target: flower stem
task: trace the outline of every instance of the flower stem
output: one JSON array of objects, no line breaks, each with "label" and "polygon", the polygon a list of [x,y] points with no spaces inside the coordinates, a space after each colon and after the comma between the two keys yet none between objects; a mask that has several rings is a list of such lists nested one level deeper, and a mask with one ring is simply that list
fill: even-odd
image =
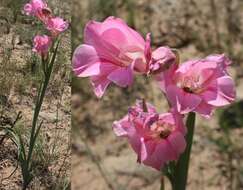
[{"label": "flower stem", "polygon": [[53,52],[50,60],[46,60],[42,59],[42,67],[44,75],[44,77],[39,89],[35,106],[33,119],[32,121],[32,125],[29,143],[29,148],[27,156],[23,161],[21,165],[22,172],[23,178],[23,190],[26,190],[33,177],[32,174],[32,160],[31,162],[33,152],[37,137],[38,137],[40,129],[42,125],[42,121],[37,126],[39,114],[42,106],[42,105],[45,95],[50,79],[53,70],[53,66],[56,58],[58,46],[59,46],[59,41],[57,41],[54,45],[54,52]]},{"label": "flower stem", "polygon": [[161,183],[160,190],[165,190],[164,183],[164,177],[162,173],[161,179]]},{"label": "flower stem", "polygon": [[176,165],[174,178],[173,185],[173,190],[186,190],[187,179],[188,175],[189,163],[191,150],[193,138],[195,122],[195,114],[194,112],[190,112],[188,115],[186,123],[187,129],[188,131],[186,136],[187,146],[185,151],[181,156]]}]

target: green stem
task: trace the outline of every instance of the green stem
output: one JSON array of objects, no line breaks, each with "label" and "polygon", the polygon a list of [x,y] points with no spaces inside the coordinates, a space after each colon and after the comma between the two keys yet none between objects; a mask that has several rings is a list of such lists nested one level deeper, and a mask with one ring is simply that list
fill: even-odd
[{"label": "green stem", "polygon": [[47,88],[53,68],[54,63],[56,58],[58,46],[59,46],[59,41],[53,44],[54,50],[51,57],[49,61],[46,60],[48,59],[42,59],[42,67],[44,75],[44,79],[40,86],[37,97],[32,124],[30,139],[29,144],[29,150],[27,156],[27,158],[23,160],[23,162],[21,165],[23,177],[23,182],[24,182],[23,186],[23,190],[25,190],[31,181],[33,177],[31,173],[32,169],[31,160],[35,144],[37,138],[42,124],[42,122],[37,126],[38,119]]},{"label": "green stem", "polygon": [[174,178],[173,185],[173,190],[186,190],[187,179],[188,175],[189,163],[191,150],[193,139],[194,130],[195,122],[195,114],[194,112],[190,112],[188,115],[186,123],[187,129],[188,131],[186,136],[187,146],[185,151],[181,156],[176,165]]},{"label": "green stem", "polygon": [[[32,170],[31,167],[32,167],[30,161],[31,160],[34,147],[37,135],[36,132],[40,130],[36,130],[39,115],[42,105],[45,95],[46,90],[48,85],[51,73],[51,71],[47,72],[49,73],[44,73],[44,79],[43,85],[40,85],[40,87],[37,98],[35,107],[34,114],[32,122],[31,134],[29,144],[29,149],[25,163],[23,166],[22,170],[24,180],[22,181],[24,182],[23,186],[23,190],[27,189],[28,186],[32,179],[31,170]],[[44,72],[44,70],[42,71]]]},{"label": "green stem", "polygon": [[39,90],[35,108],[34,113],[32,124],[31,134],[29,144],[29,150],[27,158],[27,163],[29,167],[30,160],[32,156],[33,148],[34,148],[35,140],[38,134],[35,133],[39,131],[38,129],[36,132],[36,127],[40,110],[44,99],[47,87],[49,83],[50,78],[53,68],[53,67],[57,52],[57,49],[59,45],[59,41],[57,41],[54,45],[53,47],[55,48],[49,63],[47,62],[43,63],[44,67],[43,68],[44,76],[44,80],[43,84]]},{"label": "green stem", "polygon": [[49,82],[50,76],[51,73],[49,71],[48,73],[45,77],[44,83],[41,89],[40,88],[41,93],[40,91],[40,96],[37,100],[36,105],[34,112],[34,117],[33,117],[31,133],[29,146],[29,150],[27,159],[27,163],[29,163],[30,159],[31,159],[32,153],[34,147],[34,143],[35,143],[33,140],[35,135],[36,127],[38,119],[39,114],[43,101],[47,87]]},{"label": "green stem", "polygon": [[164,176],[162,174],[161,179],[161,185],[160,190],[165,190],[164,183]]}]

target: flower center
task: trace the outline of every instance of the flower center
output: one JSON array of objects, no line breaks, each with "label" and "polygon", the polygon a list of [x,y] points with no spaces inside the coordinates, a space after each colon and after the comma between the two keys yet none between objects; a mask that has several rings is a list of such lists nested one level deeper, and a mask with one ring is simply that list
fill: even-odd
[{"label": "flower center", "polygon": [[202,88],[199,80],[200,79],[199,76],[186,76],[182,78],[180,78],[177,82],[177,86],[185,91],[185,92],[190,93],[197,93],[201,92]]},{"label": "flower center", "polygon": [[151,125],[150,130],[151,128],[152,137],[161,139],[165,139],[172,133],[174,129],[174,125],[167,123],[158,121]]}]

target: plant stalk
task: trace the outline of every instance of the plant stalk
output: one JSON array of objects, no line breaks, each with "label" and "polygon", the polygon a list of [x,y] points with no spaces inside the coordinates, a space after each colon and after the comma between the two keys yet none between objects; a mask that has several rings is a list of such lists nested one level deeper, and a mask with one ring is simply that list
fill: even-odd
[{"label": "plant stalk", "polygon": [[164,179],[164,177],[162,173],[161,179],[161,183],[160,190],[165,190]]},{"label": "plant stalk", "polygon": [[194,112],[190,112],[188,115],[186,123],[187,129],[188,131],[186,136],[186,140],[187,144],[185,152],[182,154],[176,165],[174,176],[173,185],[172,183],[173,189],[174,190],[186,190],[187,181],[189,165],[191,150],[193,139],[194,130],[195,124],[195,114]]},{"label": "plant stalk", "polygon": [[38,125],[37,126],[39,114],[42,106],[42,105],[45,95],[49,82],[53,68],[57,52],[57,49],[59,45],[59,41],[56,42],[54,46],[54,52],[53,52],[50,60],[49,61],[46,59],[42,59],[42,68],[44,76],[44,77],[39,89],[35,106],[33,119],[32,121],[32,125],[30,138],[29,143],[29,148],[27,156],[28,157],[23,160],[21,167],[23,176],[23,190],[26,190],[33,177],[31,173],[32,169],[31,160],[35,144],[37,138],[41,127],[42,126],[42,122]]}]

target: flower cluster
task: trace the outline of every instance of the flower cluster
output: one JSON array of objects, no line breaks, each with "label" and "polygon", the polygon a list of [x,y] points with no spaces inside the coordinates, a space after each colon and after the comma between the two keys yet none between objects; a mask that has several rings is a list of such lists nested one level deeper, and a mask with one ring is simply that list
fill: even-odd
[{"label": "flower cluster", "polygon": [[51,46],[53,41],[59,34],[63,32],[68,28],[69,24],[63,19],[62,18],[53,16],[51,10],[48,6],[45,0],[30,0],[30,2],[26,4],[25,5],[23,10],[26,15],[34,16],[40,20],[44,25],[47,30],[50,31],[51,35],[50,36],[44,35],[37,35],[34,37],[33,44],[34,44],[33,51],[36,52],[42,56],[46,56],[48,51]]},{"label": "flower cluster", "polygon": [[147,103],[139,101],[135,106],[130,108],[127,115],[119,121],[114,122],[113,128],[116,135],[126,137],[129,141],[132,147],[138,156],[138,161],[159,170],[162,166],[170,161],[177,160],[186,147],[185,135],[187,130],[184,126],[182,118],[186,114],[190,112],[195,112],[207,118],[211,117],[213,109],[230,104],[235,98],[235,91],[234,82],[227,72],[227,68],[232,62],[223,54],[219,54],[209,56],[203,59],[191,60],[181,64],[179,62],[178,53],[168,47],[159,47],[153,50],[151,46],[150,32],[145,39],[137,32],[129,27],[124,21],[118,18],[110,17],[103,22],[90,21],[85,27],[84,32],[84,43],[77,47],[73,55],[73,71],[79,77],[89,77],[95,93],[98,98],[102,97],[109,84],[114,83],[120,87],[132,86],[135,74],[140,75],[153,76],[158,85],[165,95],[168,100],[171,107],[170,112],[162,114],[157,113],[154,107]]}]

